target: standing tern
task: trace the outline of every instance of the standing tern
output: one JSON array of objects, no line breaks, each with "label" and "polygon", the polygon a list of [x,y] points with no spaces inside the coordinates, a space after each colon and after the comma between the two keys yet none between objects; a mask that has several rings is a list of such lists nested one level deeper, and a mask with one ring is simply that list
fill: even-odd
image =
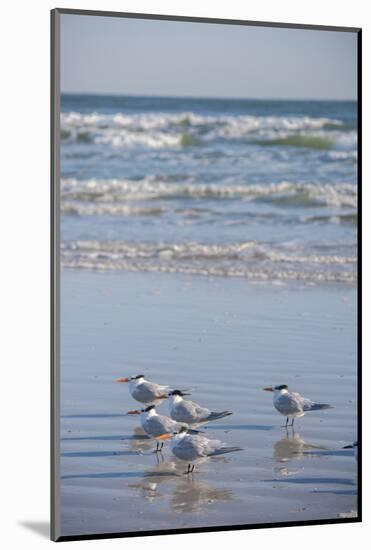
[{"label": "standing tern", "polygon": [[289,418],[292,418],[291,426],[293,426],[295,418],[304,416],[307,412],[332,408],[334,408],[328,404],[322,404],[316,403],[306,398],[295,392],[289,392],[287,385],[279,385],[277,386],[264,388],[264,391],[269,391],[274,393],[273,400],[274,407],[276,408],[279,413],[286,417],[286,423],[284,427],[288,427]]},{"label": "standing tern", "polygon": [[225,444],[218,440],[210,440],[203,436],[197,435],[191,435],[188,433],[186,428],[181,428],[178,433],[161,435],[159,439],[172,439],[171,451],[178,458],[188,463],[188,467],[185,474],[193,473],[195,467],[195,463],[203,462],[209,458],[237,451],[244,450],[239,447],[227,447]]},{"label": "standing tern", "polygon": [[140,374],[127,378],[118,378],[115,382],[125,383],[129,383],[129,391],[132,397],[136,400],[142,403],[149,404],[161,399],[166,399],[168,396],[169,386],[156,384],[145,379],[144,375]]},{"label": "standing tern", "polygon": [[183,397],[190,394],[184,393],[180,390],[173,390],[168,394],[170,398],[169,405],[170,415],[173,420],[191,425],[198,425],[225,417],[231,415],[232,413],[228,411],[217,412],[213,412],[208,409],[197,404],[189,400],[184,400]]},{"label": "standing tern", "polygon": [[156,440],[157,444],[155,452],[161,451],[165,441],[157,440],[160,435],[178,433],[182,428],[194,434],[199,433],[197,430],[189,430],[188,424],[177,422],[164,415],[159,415],[156,411],[156,405],[151,405],[141,410],[133,410],[126,413],[132,415],[137,414],[141,414],[141,424],[143,429],[149,437]]},{"label": "standing tern", "polygon": [[358,442],[354,442],[353,444],[347,445],[342,448],[347,449],[353,449],[354,451],[354,456],[357,461],[358,459]]}]

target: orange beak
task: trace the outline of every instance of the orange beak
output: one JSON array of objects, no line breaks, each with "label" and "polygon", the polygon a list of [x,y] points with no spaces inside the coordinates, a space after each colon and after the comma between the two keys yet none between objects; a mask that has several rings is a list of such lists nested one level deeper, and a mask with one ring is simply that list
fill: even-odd
[{"label": "orange beak", "polygon": [[267,387],[262,389],[265,391],[268,391],[273,392],[274,391],[272,387]]},{"label": "orange beak", "polygon": [[122,383],[127,382],[129,382],[129,378],[119,378],[115,380],[117,381],[116,382]]},{"label": "orange beak", "polygon": [[157,440],[167,440],[172,438],[172,435],[170,434],[164,434],[162,435],[161,435],[157,437],[154,438]]},{"label": "orange beak", "polygon": [[141,411],[137,410],[131,410],[126,413],[129,415],[141,414]]}]

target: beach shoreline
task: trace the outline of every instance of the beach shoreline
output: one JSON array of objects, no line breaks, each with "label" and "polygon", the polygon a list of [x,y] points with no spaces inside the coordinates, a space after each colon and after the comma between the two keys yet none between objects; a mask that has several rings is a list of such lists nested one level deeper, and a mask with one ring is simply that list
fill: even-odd
[{"label": "beach shoreline", "polygon": [[[123,532],[330,519],[357,512],[357,466],[351,451],[341,449],[356,438],[357,361],[356,356],[356,287],[349,285],[322,285],[310,287],[297,284],[279,285],[251,282],[243,279],[199,277],[178,274],[80,271],[64,270],[61,275],[61,513],[62,535]],[[182,475],[187,466],[174,459],[166,445],[162,456],[153,455],[153,443],[145,437],[136,418],[124,416],[135,404],[124,385],[114,383],[115,378],[140,373],[157,382],[191,388],[192,399],[214,410],[232,410],[232,416],[209,425],[205,430],[207,435],[244,448],[243,452],[202,463],[192,479]],[[329,402],[336,408],[326,411],[318,411],[297,420],[294,432],[281,429],[282,419],[274,409],[270,395],[261,391],[263,386],[284,383],[318,402]],[[167,415],[165,402],[159,410]]]}]

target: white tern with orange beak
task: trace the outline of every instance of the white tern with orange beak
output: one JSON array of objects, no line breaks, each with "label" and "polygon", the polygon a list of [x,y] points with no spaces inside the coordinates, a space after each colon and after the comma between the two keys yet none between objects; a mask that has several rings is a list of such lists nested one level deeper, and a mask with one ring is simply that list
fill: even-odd
[{"label": "white tern with orange beak", "polygon": [[228,447],[222,442],[218,440],[210,440],[204,436],[196,435],[192,435],[188,433],[186,428],[181,428],[180,433],[174,433],[173,435],[167,434],[161,437],[161,439],[172,439],[171,451],[178,458],[188,463],[188,468],[185,474],[193,473],[195,467],[195,463],[203,462],[209,458],[229,453],[244,450],[239,447]]},{"label": "white tern with orange beak", "polygon": [[129,391],[132,397],[137,401],[142,403],[149,404],[168,397],[169,386],[156,384],[145,379],[144,375],[141,374],[127,378],[120,378],[116,380],[116,382],[125,383],[129,383]]},{"label": "white tern with orange beak", "polygon": [[286,417],[286,423],[284,427],[287,427],[290,417],[292,420],[290,426],[293,426],[295,418],[304,416],[307,412],[332,408],[334,408],[328,404],[320,404],[303,397],[298,393],[289,391],[287,385],[279,385],[277,386],[264,388],[264,391],[269,391],[274,393],[273,398],[273,402],[274,406],[279,413]]}]

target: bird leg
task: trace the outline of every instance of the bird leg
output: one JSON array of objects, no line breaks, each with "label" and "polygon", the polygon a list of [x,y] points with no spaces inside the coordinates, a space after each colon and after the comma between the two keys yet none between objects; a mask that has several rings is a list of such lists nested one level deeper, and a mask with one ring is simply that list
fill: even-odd
[{"label": "bird leg", "polygon": [[156,453],[161,452],[164,445],[164,443],[162,440],[161,442],[157,441],[156,445],[156,449],[152,452]]},{"label": "bird leg", "polygon": [[294,423],[295,417],[294,419],[294,416],[292,419],[291,426],[293,429]]},{"label": "bird leg", "polygon": [[195,464],[192,465],[191,473],[193,473],[195,468]]},{"label": "bird leg", "polygon": [[287,429],[289,420],[289,416],[288,418],[287,416],[285,425],[280,426],[283,427]]},{"label": "bird leg", "polygon": [[191,464],[188,464],[188,467],[186,472],[184,472],[185,475],[189,475],[187,474],[191,473]]}]

